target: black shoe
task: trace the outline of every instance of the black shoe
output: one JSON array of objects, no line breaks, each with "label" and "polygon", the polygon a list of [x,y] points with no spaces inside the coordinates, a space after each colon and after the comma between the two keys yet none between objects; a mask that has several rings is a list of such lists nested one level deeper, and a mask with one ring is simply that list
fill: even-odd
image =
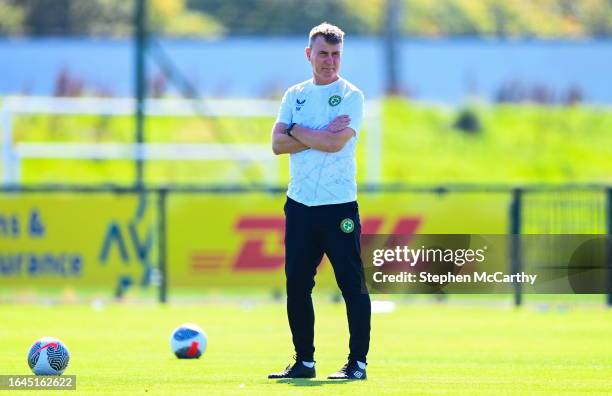
[{"label": "black shoe", "polygon": [[281,372],[269,374],[268,376],[269,379],[298,378],[316,378],[316,372],[314,367],[308,367],[303,364],[301,360],[300,360],[291,365],[287,366],[285,370]]},{"label": "black shoe", "polygon": [[356,361],[348,360],[350,361],[346,364],[337,372],[328,376],[328,379],[337,380],[363,380],[367,379],[366,369],[361,369]]}]

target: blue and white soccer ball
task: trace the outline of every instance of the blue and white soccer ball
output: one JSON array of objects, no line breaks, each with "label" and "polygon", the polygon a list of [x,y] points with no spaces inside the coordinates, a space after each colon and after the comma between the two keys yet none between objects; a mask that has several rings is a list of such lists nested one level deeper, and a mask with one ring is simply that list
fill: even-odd
[{"label": "blue and white soccer ball", "polygon": [[199,358],[205,351],[207,344],[207,337],[204,331],[198,326],[192,323],[184,323],[173,331],[170,341],[170,345],[172,350],[177,357],[181,359],[192,359]]},{"label": "blue and white soccer ball", "polygon": [[32,371],[37,375],[61,375],[67,367],[69,362],[70,356],[69,352],[65,344],[58,339],[53,337],[45,337],[36,341],[31,347],[28,353],[28,364]]}]

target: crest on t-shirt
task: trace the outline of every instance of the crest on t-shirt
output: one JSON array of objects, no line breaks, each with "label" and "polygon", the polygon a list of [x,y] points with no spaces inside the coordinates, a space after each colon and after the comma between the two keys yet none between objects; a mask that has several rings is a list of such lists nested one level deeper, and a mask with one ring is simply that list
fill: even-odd
[{"label": "crest on t-shirt", "polygon": [[329,105],[333,107],[333,106],[337,106],[341,102],[342,98],[338,95],[334,95],[330,97],[328,101]]}]

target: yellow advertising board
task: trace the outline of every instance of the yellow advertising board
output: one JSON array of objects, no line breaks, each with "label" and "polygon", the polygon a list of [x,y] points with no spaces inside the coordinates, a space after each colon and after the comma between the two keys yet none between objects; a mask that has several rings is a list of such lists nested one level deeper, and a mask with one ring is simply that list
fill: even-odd
[{"label": "yellow advertising board", "polygon": [[151,271],[157,262],[155,233],[156,227],[156,214],[155,195],[150,194],[141,199],[139,194],[121,195],[109,193],[81,194],[74,193],[14,193],[0,196],[0,285],[44,287],[108,286],[111,291],[120,282],[124,284],[141,284],[149,281]]},{"label": "yellow advertising board", "polygon": [[[115,288],[120,284],[145,285],[152,279],[158,264],[158,218],[157,193],[150,193],[144,198],[137,194],[90,193],[14,193],[0,196],[0,285],[42,287],[53,286],[86,287],[91,286]],[[284,288],[284,195],[260,193],[221,194],[169,192],[166,202],[166,264],[170,294],[175,287],[192,287],[206,289],[222,287]],[[503,234],[507,232],[509,194],[456,193],[448,194],[420,193],[363,193],[359,198],[362,232],[367,234],[462,233]],[[319,268],[317,283],[321,288],[335,285],[331,265],[324,259]]]},{"label": "yellow advertising board", "polygon": [[[284,283],[284,254],[283,249],[284,227],[283,207],[285,200],[284,196],[262,194],[233,194],[211,195],[171,194],[168,199],[168,223],[167,236],[169,279],[169,286],[209,286],[213,287],[234,286],[261,286],[282,287]],[[474,233],[503,234],[507,232],[508,207],[510,198],[508,194],[477,194],[459,193],[442,195],[429,193],[384,193],[378,194],[362,194],[359,199],[362,232],[371,234],[414,233]],[[333,270],[325,258],[318,270],[317,284],[324,287],[334,285]]]}]

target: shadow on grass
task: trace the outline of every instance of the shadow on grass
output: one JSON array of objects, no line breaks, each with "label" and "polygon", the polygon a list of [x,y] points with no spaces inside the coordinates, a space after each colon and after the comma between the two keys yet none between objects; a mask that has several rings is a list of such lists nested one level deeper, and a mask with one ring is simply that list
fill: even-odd
[{"label": "shadow on grass", "polygon": [[343,384],[348,383],[353,381],[349,380],[327,380],[305,379],[281,379],[276,381],[278,383],[287,384],[293,386],[305,387],[314,386],[321,386],[329,384]]}]

